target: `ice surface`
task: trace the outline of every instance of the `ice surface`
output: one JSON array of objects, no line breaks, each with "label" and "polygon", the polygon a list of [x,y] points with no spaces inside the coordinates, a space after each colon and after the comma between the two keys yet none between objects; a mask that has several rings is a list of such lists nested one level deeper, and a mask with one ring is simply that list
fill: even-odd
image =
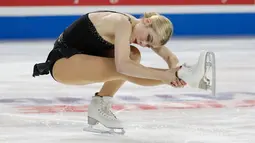
[{"label": "ice surface", "polygon": [[[32,114],[27,114],[20,112],[15,106],[20,105],[33,104],[27,102],[27,99],[52,99],[59,97],[64,97],[84,99],[90,98],[94,93],[100,89],[101,84],[96,84],[84,86],[68,86],[57,83],[49,76],[43,76],[35,78],[32,77],[32,68],[35,63],[44,61],[49,51],[52,47],[53,41],[22,41],[16,42],[4,41],[0,43],[0,63],[1,69],[0,80],[0,143],[82,143],[86,142],[91,143],[255,143],[255,113],[254,106],[243,108],[233,106],[229,108],[174,109],[164,110],[121,110],[115,111],[118,117],[125,122],[126,136],[99,135],[91,133],[83,132],[82,129],[86,123],[86,112],[65,112]],[[216,53],[217,71],[217,83],[218,95],[216,100],[225,105],[240,102],[246,100],[250,101],[254,105],[255,96],[254,92],[255,76],[255,38],[236,38],[234,39],[175,39],[168,43],[169,48],[179,57],[180,63],[189,62],[195,62],[201,50],[210,50]],[[169,94],[180,99],[201,101],[203,99],[195,96],[178,96],[178,94],[192,93],[199,94],[203,92],[201,91],[188,88],[180,89],[175,89],[167,86],[149,87],[141,87],[127,82],[116,95],[116,98],[122,95],[144,98],[142,102],[152,104],[154,100],[152,97],[156,94]],[[141,49],[142,53],[142,64],[160,68],[166,68],[167,66],[161,59],[147,49]],[[225,94],[231,94],[231,98],[227,100],[222,99],[230,96]],[[239,94],[235,92],[242,92],[245,94]]]}]

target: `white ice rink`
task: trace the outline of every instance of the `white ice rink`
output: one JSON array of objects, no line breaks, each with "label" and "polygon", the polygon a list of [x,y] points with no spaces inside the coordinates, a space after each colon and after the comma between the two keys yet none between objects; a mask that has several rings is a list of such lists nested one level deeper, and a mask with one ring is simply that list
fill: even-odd
[{"label": "white ice rink", "polygon": [[[140,87],[130,83],[126,83],[116,95],[116,103],[129,105],[128,100],[118,100],[122,95],[127,97],[131,96],[139,98],[141,103],[155,105],[172,104],[171,100],[177,99],[181,102],[186,102],[191,99],[198,103],[208,99],[226,106],[219,108],[187,108],[189,109],[176,108],[148,110],[136,110],[129,109],[115,110],[118,117],[124,121],[126,133],[124,136],[103,135],[83,132],[82,129],[86,123],[86,112],[67,112],[45,113],[25,113],[17,107],[24,106],[35,106],[39,108],[44,104],[44,99],[53,103],[47,105],[60,105],[64,100],[60,103],[56,103],[56,98],[87,99],[81,103],[73,103],[68,105],[79,105],[84,102],[88,103],[88,99],[98,90],[102,84],[98,84],[83,86],[67,86],[57,83],[49,76],[32,77],[32,70],[35,63],[44,61],[49,51],[52,47],[54,41],[27,41],[16,42],[0,41],[0,107],[0,143],[255,143],[255,67],[255,38],[238,38],[233,39],[176,39],[169,42],[168,46],[179,58],[181,63],[186,62],[195,62],[201,50],[210,50],[216,53],[217,71],[217,85],[218,93],[217,97],[211,97],[202,91],[191,89],[187,87],[183,89],[176,89],[167,86],[149,87]],[[147,49],[141,49],[142,53],[142,63],[149,66],[167,68],[166,64],[158,57]],[[160,101],[154,94],[169,95],[174,97],[167,102]],[[193,93],[193,96],[184,96],[185,93]],[[244,92],[243,94],[236,92]],[[245,105],[243,101],[247,101]]]}]

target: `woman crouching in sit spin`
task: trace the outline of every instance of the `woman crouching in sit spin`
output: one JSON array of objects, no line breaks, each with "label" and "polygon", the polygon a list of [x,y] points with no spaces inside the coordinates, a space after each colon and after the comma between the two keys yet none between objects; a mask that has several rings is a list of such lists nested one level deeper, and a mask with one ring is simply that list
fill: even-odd
[{"label": "woman crouching in sit spin", "polygon": [[[104,83],[101,89],[93,97],[88,109],[88,123],[93,126],[98,122],[111,129],[123,129],[122,124],[110,110],[111,104],[110,100],[122,85],[127,81],[131,82],[138,85],[147,86],[153,86],[167,84],[176,87],[183,87],[187,84],[191,84],[193,88],[198,88],[198,85],[204,73],[198,73],[198,75],[194,75],[194,72],[190,72],[190,67],[182,66],[177,68],[178,59],[168,48],[164,46],[169,40],[173,33],[173,26],[170,20],[163,16],[156,13],[145,13],[143,18],[138,19],[128,14],[111,11],[97,11],[88,13],[82,16],[65,29],[55,42],[54,47],[50,52],[45,63],[39,63],[34,66],[34,71],[33,76],[44,75],[50,73],[57,82],[70,85],[84,85],[102,82]],[[170,69],[159,69],[146,67],[140,64],[141,55],[139,50],[135,47],[129,45],[133,43],[149,48],[164,59],[167,63]],[[192,70],[194,71],[204,66],[205,65],[201,65]]]}]

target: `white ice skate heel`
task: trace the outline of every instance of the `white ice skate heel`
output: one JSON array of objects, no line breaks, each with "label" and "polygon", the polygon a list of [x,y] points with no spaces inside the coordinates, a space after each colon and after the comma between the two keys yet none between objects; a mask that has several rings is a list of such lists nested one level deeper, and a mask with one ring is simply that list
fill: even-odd
[{"label": "white ice skate heel", "polygon": [[[121,123],[119,119],[117,119],[115,115],[112,113],[110,109],[112,105],[111,102],[111,98],[113,97],[109,97],[103,96],[105,97],[98,96],[94,96],[88,108],[88,122],[89,126],[88,128],[84,128],[84,131],[87,131],[99,133],[103,133],[114,134],[112,133],[119,134],[124,134],[125,132]],[[111,130],[106,131],[98,129],[93,128],[94,125],[98,124],[99,123],[108,128]],[[115,131],[116,129],[120,129],[121,131],[119,132]]]},{"label": "white ice skate heel", "polygon": [[[182,67],[178,72],[178,77],[186,82],[189,86],[193,88],[197,88],[205,90],[211,90],[213,95],[215,96],[216,90],[216,71],[215,66],[216,65],[215,58],[215,54],[212,52],[205,51],[201,52],[197,63],[195,65],[189,66],[185,64]],[[212,74],[207,74],[210,72]]]}]

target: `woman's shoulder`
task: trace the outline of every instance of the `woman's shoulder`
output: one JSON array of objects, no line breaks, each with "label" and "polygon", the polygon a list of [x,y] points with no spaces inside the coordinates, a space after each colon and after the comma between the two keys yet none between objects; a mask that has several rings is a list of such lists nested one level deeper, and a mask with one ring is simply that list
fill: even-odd
[{"label": "woman's shoulder", "polygon": [[110,21],[115,22],[122,22],[129,21],[129,23],[132,23],[137,20],[136,17],[133,16],[133,15],[126,13],[119,12],[115,11],[97,11],[89,13],[90,15],[90,17],[96,17],[102,20]]},{"label": "woman's shoulder", "polygon": [[133,24],[135,20],[135,19],[136,18],[131,15],[123,13],[111,13],[113,14],[109,15],[110,16],[106,18],[108,18],[114,23],[123,27],[123,28],[126,27],[132,27]]}]

